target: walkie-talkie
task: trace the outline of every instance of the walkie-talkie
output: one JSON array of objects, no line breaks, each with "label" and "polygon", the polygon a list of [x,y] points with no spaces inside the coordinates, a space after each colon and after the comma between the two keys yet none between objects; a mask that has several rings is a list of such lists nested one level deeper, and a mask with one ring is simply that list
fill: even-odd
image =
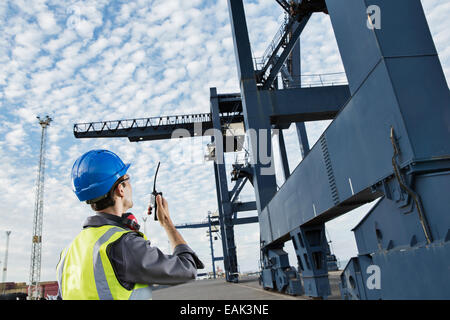
[{"label": "walkie-talkie", "polygon": [[[154,183],[153,190],[150,196],[150,204],[152,208],[152,211],[154,208],[154,220],[156,221],[158,220],[157,213],[157,204],[156,199],[157,195],[161,195],[162,197],[162,192],[157,192],[156,187],[156,181],[159,168],[160,164],[160,162],[158,162],[158,163],[154,179]],[[150,213],[151,215],[151,212]]]}]

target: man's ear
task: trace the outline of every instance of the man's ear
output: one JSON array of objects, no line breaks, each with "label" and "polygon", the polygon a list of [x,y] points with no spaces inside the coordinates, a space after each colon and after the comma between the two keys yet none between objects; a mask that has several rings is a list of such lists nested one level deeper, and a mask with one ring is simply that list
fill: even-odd
[{"label": "man's ear", "polygon": [[115,195],[118,197],[124,197],[125,192],[124,190],[124,186],[121,184],[120,184],[116,187],[115,191]]}]

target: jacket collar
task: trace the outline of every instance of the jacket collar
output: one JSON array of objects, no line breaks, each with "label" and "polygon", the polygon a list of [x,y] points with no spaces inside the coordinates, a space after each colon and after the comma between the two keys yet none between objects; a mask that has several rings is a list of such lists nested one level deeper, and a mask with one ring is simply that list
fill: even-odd
[{"label": "jacket collar", "polygon": [[128,228],[123,222],[123,221],[122,217],[119,217],[111,214],[100,212],[95,212],[97,213],[93,216],[88,217],[85,221],[83,225],[83,228],[92,227],[99,227],[105,225],[112,225],[117,226],[123,228]]}]

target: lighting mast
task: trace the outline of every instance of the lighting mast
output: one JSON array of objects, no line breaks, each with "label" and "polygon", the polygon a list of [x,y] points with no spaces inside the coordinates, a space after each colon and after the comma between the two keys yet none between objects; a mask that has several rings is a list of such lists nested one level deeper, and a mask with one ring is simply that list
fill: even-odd
[{"label": "lighting mast", "polygon": [[[40,281],[41,265],[42,232],[43,217],[44,195],[45,152],[46,150],[46,130],[52,120],[48,115],[43,120],[38,116],[37,118],[42,129],[41,135],[40,154],[37,182],[35,201],[35,208],[33,222],[32,248],[31,253],[30,276],[30,282],[28,290],[30,299],[38,299],[39,297],[38,286]],[[34,291],[32,288],[34,285]]]}]

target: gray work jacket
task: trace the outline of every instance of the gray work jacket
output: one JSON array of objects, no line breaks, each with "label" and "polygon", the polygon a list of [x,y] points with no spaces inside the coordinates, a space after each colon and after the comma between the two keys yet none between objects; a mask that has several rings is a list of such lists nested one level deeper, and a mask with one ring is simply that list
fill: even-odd
[{"label": "gray work jacket", "polygon": [[[172,255],[167,255],[162,252],[156,247],[151,246],[150,241],[143,238],[136,232],[127,233],[111,245],[108,255],[118,280],[126,289],[131,290],[135,283],[146,284],[161,284],[171,285],[183,283],[196,278],[197,269],[203,269],[204,265],[191,248],[187,245],[181,244],[176,246]],[[97,227],[105,225],[112,225],[127,229],[129,228],[122,222],[122,218],[109,214],[97,212],[96,215],[88,217],[84,223],[83,228],[93,227]]]}]

